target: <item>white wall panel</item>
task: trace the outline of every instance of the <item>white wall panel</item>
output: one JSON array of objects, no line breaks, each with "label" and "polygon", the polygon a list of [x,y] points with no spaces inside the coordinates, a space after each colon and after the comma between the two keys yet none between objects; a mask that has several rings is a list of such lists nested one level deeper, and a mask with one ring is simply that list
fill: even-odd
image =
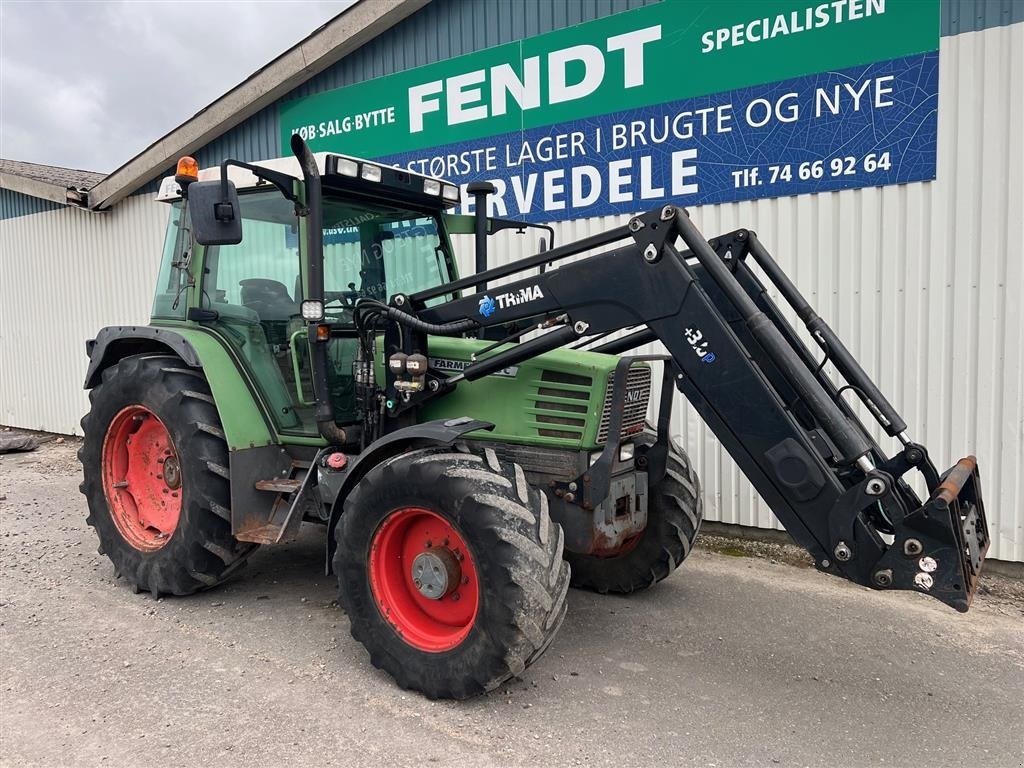
[{"label": "white wall panel", "polygon": [[0,424],[81,435],[79,421],[88,408],[87,393],[82,389],[87,365],[85,342],[104,326],[148,323],[169,208],[146,195],[129,198],[107,213],[94,213],[68,208],[0,220]]}]

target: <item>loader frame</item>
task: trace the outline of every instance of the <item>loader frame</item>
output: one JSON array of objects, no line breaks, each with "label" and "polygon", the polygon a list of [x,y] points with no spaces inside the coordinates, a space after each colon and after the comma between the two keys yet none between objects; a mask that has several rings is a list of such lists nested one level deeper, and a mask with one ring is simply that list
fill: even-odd
[{"label": "loader frame", "polygon": [[[622,329],[638,329],[626,337],[594,347],[595,351],[622,352],[657,339],[667,348],[666,376],[688,399],[795,540],[813,555],[818,568],[873,588],[923,591],[964,612],[969,606],[989,543],[976,460],[968,456],[940,477],[924,448],[907,437],[905,423],[827,324],[817,316],[753,233],[744,229],[707,241],[682,209],[669,205],[632,218],[626,225],[432,289],[358,306],[363,315],[386,316],[385,353],[426,354],[430,335],[460,335],[470,329],[506,326],[526,331],[545,327],[545,333],[477,360],[454,377],[430,370],[423,391],[411,392],[388,372],[384,432],[407,427],[422,404],[460,384],[581,339],[597,340]],[[804,322],[826,355],[818,362],[768,294],[747,260],[753,259]],[[856,392],[887,433],[900,439],[900,453],[888,458],[841,395],[846,388]],[[563,486],[582,489],[579,504],[592,507],[608,491],[600,460],[590,471]],[[430,301],[626,241],[583,259],[432,306]],[[924,502],[901,477],[913,468],[921,471],[930,494]],[[625,358],[615,377],[614,397],[622,397],[624,376],[632,360]],[[847,383],[838,389],[823,370],[829,360]],[[621,436],[614,424],[603,455],[613,456]],[[656,459],[666,437],[662,435],[644,462]],[[667,432],[667,409],[662,405],[660,419],[659,432]]]}]

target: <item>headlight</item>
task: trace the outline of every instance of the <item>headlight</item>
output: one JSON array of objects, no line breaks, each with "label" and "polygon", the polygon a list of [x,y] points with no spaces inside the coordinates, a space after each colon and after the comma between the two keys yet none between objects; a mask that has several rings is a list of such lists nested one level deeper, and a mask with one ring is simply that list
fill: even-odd
[{"label": "headlight", "polygon": [[633,460],[635,454],[634,449],[634,445],[630,443],[627,443],[620,445],[619,454],[619,461],[626,462]]},{"label": "headlight", "polygon": [[302,302],[301,307],[301,313],[304,320],[314,322],[321,320],[324,316],[324,304],[317,300],[307,300]]},{"label": "headlight", "polygon": [[382,178],[382,172],[381,167],[364,163],[362,167],[361,177],[365,180],[376,182],[380,182]]},{"label": "headlight", "polygon": [[439,181],[432,179],[425,179],[423,189],[426,194],[437,196],[441,194],[441,184]]}]

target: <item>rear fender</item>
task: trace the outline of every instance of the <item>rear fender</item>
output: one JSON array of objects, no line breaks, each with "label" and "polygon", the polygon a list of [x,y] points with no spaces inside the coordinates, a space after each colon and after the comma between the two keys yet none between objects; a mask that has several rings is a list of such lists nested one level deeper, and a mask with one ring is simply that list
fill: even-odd
[{"label": "rear fender", "polygon": [[102,329],[95,339],[87,342],[86,347],[90,360],[85,382],[86,390],[100,384],[102,372],[125,357],[144,353],[171,354],[181,359],[185,365],[202,371],[210,387],[229,449],[232,451],[277,443],[269,419],[256,393],[227,349],[215,336],[200,328],[165,328],[149,326],[117,326]]},{"label": "rear fender", "polygon": [[343,511],[345,497],[370,469],[390,457],[414,448],[451,445],[465,434],[479,430],[493,431],[495,424],[464,417],[426,422],[394,431],[382,437],[367,447],[350,466],[334,501],[328,522],[326,550],[326,574],[333,573],[332,561],[336,547],[334,531]]},{"label": "rear fender", "polygon": [[170,353],[180,358],[191,367],[201,368],[201,361],[197,352],[189,342],[176,332],[164,329],[147,326],[116,326],[103,328],[94,339],[86,341],[86,352],[90,360],[84,384],[85,389],[91,389],[100,383],[102,372],[125,357],[146,353]]}]

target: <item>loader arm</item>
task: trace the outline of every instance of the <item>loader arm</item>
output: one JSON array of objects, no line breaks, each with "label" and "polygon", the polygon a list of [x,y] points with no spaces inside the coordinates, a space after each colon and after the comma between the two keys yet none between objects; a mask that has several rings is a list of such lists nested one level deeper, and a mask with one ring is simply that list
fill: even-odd
[{"label": "loader arm", "polygon": [[[813,311],[753,234],[742,230],[707,242],[682,209],[667,206],[633,218],[627,225],[430,290],[393,297],[385,313],[403,332],[387,331],[386,346],[409,353],[426,351],[428,334],[459,333],[474,325],[485,327],[528,321],[550,329],[536,337],[478,360],[453,377],[430,373],[430,385],[421,392],[400,391],[388,377],[388,414],[400,425],[402,413],[454,387],[582,338],[599,337],[625,328],[639,329],[613,349],[620,352],[655,339],[667,348],[674,385],[684,394],[796,541],[811,553],[820,569],[876,589],[909,589],[929,594],[963,612],[968,609],[989,542],[976,461],[968,456],[940,477],[923,447],[907,439],[904,422],[827,325]],[[773,302],[746,260],[751,256],[803,320],[851,389],[856,391],[885,430],[902,441],[902,450],[891,458],[884,453]],[[551,270],[495,286],[494,281],[596,249],[600,252]],[[923,503],[901,476],[915,468],[923,473],[930,493]],[[490,284],[492,289],[431,306],[427,302],[479,284]]]}]

